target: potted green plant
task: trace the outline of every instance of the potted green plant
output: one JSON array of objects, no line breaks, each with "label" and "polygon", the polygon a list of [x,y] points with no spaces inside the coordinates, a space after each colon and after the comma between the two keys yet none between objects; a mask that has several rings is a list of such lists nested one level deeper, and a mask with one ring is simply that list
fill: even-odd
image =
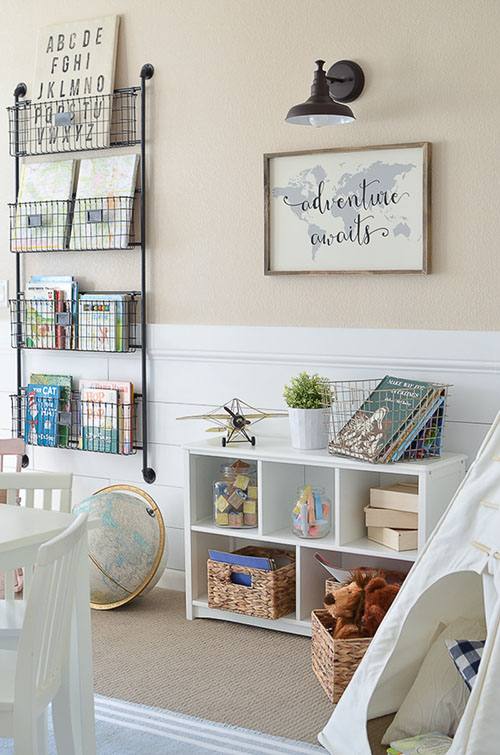
[{"label": "potted green plant", "polygon": [[285,385],[283,395],[289,408],[289,415],[292,447],[299,449],[318,449],[325,448],[327,444],[325,405],[329,392],[328,380],[316,374],[309,375],[304,371],[291,379],[291,385]]}]

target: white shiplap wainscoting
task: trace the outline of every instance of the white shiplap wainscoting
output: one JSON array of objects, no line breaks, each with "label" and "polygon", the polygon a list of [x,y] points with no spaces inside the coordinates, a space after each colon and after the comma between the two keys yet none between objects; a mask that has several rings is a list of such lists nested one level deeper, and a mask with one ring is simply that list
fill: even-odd
[{"label": "white shiplap wainscoting", "polygon": [[[53,471],[65,470],[74,472],[74,502],[110,484],[126,482],[145,488],[158,503],[165,520],[169,553],[166,573],[160,585],[183,590],[183,443],[203,437],[207,424],[202,421],[177,422],[175,417],[203,412],[236,396],[259,408],[280,409],[285,407],[282,396],[283,386],[292,376],[305,369],[335,379],[377,378],[387,374],[452,384],[445,439],[445,450],[467,453],[471,462],[500,406],[500,332],[392,330],[226,326],[152,325],[150,329],[148,405],[150,432],[149,464],[157,471],[157,481],[152,487],[144,484],[141,473],[142,455],[124,457],[59,449],[29,448],[30,469]],[[23,353],[26,376],[32,371],[73,375],[76,381],[80,378],[132,380],[137,392],[141,389],[139,355],[78,354],[34,351]],[[15,388],[15,351],[9,348],[9,328],[5,321],[0,324],[2,369],[0,376],[0,421],[3,438],[10,435],[10,394]],[[286,420],[264,420],[256,429],[257,443],[259,435],[288,435],[288,424]],[[235,455],[243,448],[237,445]]]}]

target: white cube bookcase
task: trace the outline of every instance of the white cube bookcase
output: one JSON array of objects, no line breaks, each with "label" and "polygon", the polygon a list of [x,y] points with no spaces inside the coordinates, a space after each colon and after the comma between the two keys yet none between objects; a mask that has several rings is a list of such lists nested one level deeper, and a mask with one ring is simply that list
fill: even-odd
[{"label": "white cube bookcase", "polygon": [[[311,635],[310,611],[322,607],[325,580],[329,575],[313,557],[318,551],[338,567],[370,566],[408,571],[432,531],[451,500],[465,474],[466,455],[447,453],[436,459],[378,465],[332,455],[327,450],[301,451],[294,449],[282,438],[258,438],[255,448],[243,442],[222,447],[219,438],[185,444],[185,546],[186,618],[215,618],[304,635]],[[207,570],[208,548],[230,552],[249,543],[296,550],[296,611],[275,621],[208,607],[207,595]],[[398,552],[367,539],[363,508],[369,503],[369,489],[397,482],[418,483],[418,550]],[[213,482],[219,479],[221,463],[237,459],[257,463],[258,505],[258,527],[249,529],[218,527],[213,521]],[[326,537],[314,539],[302,539],[293,534],[291,528],[291,513],[296,501],[297,488],[307,484],[322,486],[333,503],[332,528]]]}]

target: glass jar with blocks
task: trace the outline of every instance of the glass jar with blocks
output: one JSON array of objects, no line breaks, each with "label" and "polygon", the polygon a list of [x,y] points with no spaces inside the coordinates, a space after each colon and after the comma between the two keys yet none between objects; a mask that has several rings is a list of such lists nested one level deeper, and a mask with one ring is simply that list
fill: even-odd
[{"label": "glass jar with blocks", "polygon": [[330,524],[332,503],[325,493],[325,488],[311,485],[297,488],[297,497],[292,512],[291,520],[292,526],[292,532],[299,537],[304,538],[321,538],[328,534],[330,530]]},{"label": "glass jar with blocks", "polygon": [[256,483],[256,465],[239,460],[232,463],[227,462],[220,466],[220,478],[214,482],[213,491],[214,513],[214,521],[217,526],[235,528],[248,528],[257,527],[258,521],[257,505],[258,491]]}]

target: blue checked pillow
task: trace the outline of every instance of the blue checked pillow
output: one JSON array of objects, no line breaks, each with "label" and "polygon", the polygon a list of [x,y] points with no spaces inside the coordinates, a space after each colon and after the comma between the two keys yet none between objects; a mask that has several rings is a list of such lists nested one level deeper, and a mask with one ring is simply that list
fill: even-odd
[{"label": "blue checked pillow", "polygon": [[471,691],[478,673],[479,665],[482,657],[485,641],[451,640],[446,640],[445,642],[451,657],[457,669],[467,686]]}]

